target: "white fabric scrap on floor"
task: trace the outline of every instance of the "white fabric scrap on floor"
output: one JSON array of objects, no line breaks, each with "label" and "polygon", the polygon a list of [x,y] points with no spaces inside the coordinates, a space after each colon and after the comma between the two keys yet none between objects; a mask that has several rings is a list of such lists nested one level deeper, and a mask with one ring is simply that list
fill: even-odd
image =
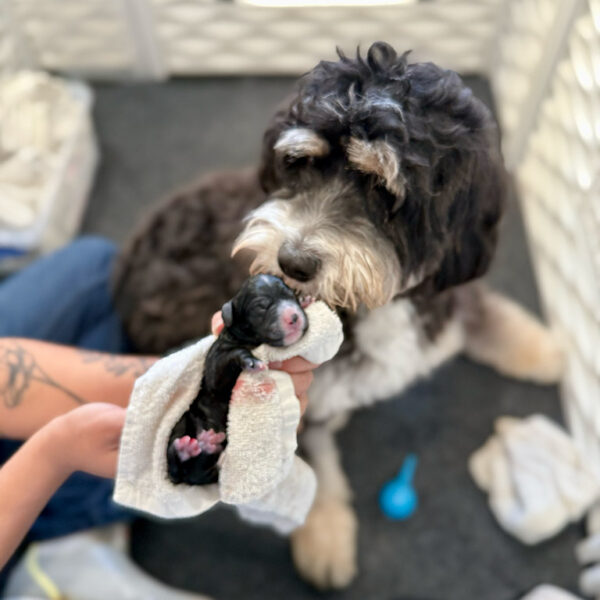
[{"label": "white fabric scrap on floor", "polygon": [[61,148],[72,136],[79,119],[79,106],[64,81],[42,72],[21,71],[16,73],[0,74],[0,226],[16,229],[28,227],[33,223],[39,213],[44,187],[59,166]]},{"label": "white fabric scrap on floor", "polygon": [[551,585],[544,584],[537,587],[520,600],[580,600],[579,598],[564,590]]},{"label": "white fabric scrap on floor", "polygon": [[495,434],[469,459],[469,469],[477,485],[489,494],[490,508],[502,527],[525,544],[534,544],[553,536],[569,523],[580,519],[591,505],[600,498],[600,482],[582,460],[573,442],[566,432],[544,415],[534,415],[524,419],[501,417],[495,421]]}]

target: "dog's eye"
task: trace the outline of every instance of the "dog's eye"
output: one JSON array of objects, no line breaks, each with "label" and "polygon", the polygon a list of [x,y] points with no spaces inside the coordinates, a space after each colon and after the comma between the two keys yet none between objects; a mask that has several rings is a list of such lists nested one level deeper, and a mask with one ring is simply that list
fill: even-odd
[{"label": "dog's eye", "polygon": [[380,196],[384,196],[386,198],[393,195],[389,191],[386,185],[386,181],[382,178],[376,175],[370,175],[370,184],[373,190],[377,192]]},{"label": "dog's eye", "polygon": [[271,303],[268,299],[263,298],[255,300],[252,304],[252,309],[256,311],[265,311],[270,307]]},{"label": "dog's eye", "polygon": [[314,157],[302,156],[289,155],[285,155],[284,162],[287,167],[300,168],[310,165],[314,162]]},{"label": "dog's eye", "polygon": [[372,183],[375,188],[381,191],[385,191],[387,192],[386,184],[385,180],[381,177],[376,175],[372,175]]},{"label": "dog's eye", "polygon": [[390,192],[385,183],[386,182],[379,177],[376,186],[381,198],[383,197],[386,205],[391,215],[393,215],[400,210],[404,202],[404,198],[396,195]]}]

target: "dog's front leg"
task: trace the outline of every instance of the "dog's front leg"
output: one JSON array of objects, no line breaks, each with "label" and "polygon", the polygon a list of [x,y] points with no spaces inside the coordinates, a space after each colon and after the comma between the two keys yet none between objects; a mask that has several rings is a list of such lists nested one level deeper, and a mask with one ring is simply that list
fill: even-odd
[{"label": "dog's front leg", "polygon": [[341,588],[347,586],[355,576],[357,570],[356,559],[357,520],[351,504],[351,491],[342,469],[334,435],[334,426],[330,425],[308,425],[302,435],[300,441],[302,447],[317,476],[318,486],[315,502],[303,526],[292,533],[291,540],[293,558],[299,573],[308,581],[320,589]]}]

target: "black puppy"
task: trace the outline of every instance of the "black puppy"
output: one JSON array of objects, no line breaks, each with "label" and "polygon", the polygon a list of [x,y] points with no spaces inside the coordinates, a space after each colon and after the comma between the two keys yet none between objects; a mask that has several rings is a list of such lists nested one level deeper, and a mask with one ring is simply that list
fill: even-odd
[{"label": "black puppy", "polygon": [[229,402],[234,385],[242,371],[261,371],[267,366],[252,354],[251,350],[262,344],[274,346],[288,346],[300,339],[308,327],[308,322],[303,309],[311,300],[299,302],[292,290],[285,285],[281,279],[270,275],[257,275],[246,280],[237,295],[222,307],[224,329],[208,351],[204,367],[204,374],[198,394],[171,432],[167,450],[168,473],[171,482],[201,485],[217,482],[218,478],[218,461],[226,445],[226,430]]}]

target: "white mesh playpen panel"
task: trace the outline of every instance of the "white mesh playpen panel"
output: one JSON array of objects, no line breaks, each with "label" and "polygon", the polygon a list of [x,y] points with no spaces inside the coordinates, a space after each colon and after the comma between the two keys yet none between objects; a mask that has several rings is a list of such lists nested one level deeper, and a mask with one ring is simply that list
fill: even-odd
[{"label": "white mesh playpen panel", "polygon": [[491,63],[491,73],[497,107],[502,125],[505,144],[519,127],[522,110],[536,80],[536,72],[540,64],[559,10],[560,0],[514,0],[506,4],[506,9],[499,24],[497,49]]},{"label": "white mesh playpen panel", "polygon": [[488,65],[490,48],[496,32],[501,0],[482,0],[476,3],[468,0],[453,0],[385,5],[331,7],[315,6],[280,7],[256,6],[248,3],[196,2],[177,0],[152,0],[158,43],[168,71],[178,74],[219,73],[274,73],[295,75],[305,72],[320,60],[335,58],[335,45],[352,55],[359,43],[365,50],[371,42],[383,39],[393,44],[399,49],[414,49],[414,58],[435,61],[445,66],[465,72],[486,72]]},{"label": "white mesh playpen panel", "polygon": [[119,0],[7,0],[11,7],[14,29],[18,31],[22,40],[27,44],[31,62],[29,66],[71,73],[82,73],[99,76],[121,76],[134,73],[139,59],[136,51],[135,40],[132,36],[127,3]]},{"label": "white mesh playpen panel", "polygon": [[567,344],[568,364],[563,387],[563,395],[566,418],[578,444],[600,476],[600,148],[600,15],[597,2],[589,2],[570,28],[563,58],[553,72],[548,96],[544,101],[516,172],[540,290],[548,317]]},{"label": "white mesh playpen panel", "polygon": [[503,0],[382,1],[369,6],[301,6],[258,6],[247,0],[224,2],[216,0],[34,0],[3,0],[12,6],[15,17],[14,26],[33,50],[29,66],[103,77],[141,76],[155,78],[168,75],[227,74],[280,74],[299,75],[324,58],[335,58],[335,45],[352,54],[359,43],[365,50],[372,41],[383,39],[394,43],[398,49],[414,49],[414,59],[432,60],[446,67],[469,73],[487,73]]},{"label": "white mesh playpen panel", "polygon": [[15,43],[12,30],[12,23],[9,19],[7,5],[0,3],[0,70],[3,65],[16,64],[15,49]]}]

